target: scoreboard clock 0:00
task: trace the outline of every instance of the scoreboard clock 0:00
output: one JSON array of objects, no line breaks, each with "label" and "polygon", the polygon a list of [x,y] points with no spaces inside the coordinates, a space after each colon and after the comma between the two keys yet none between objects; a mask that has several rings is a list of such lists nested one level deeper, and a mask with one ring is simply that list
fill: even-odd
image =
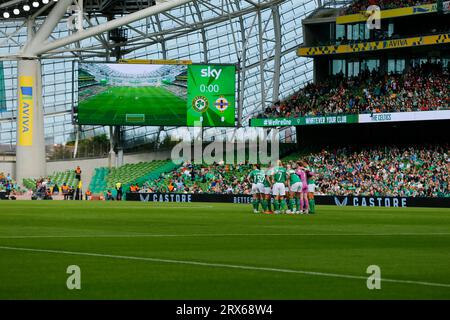
[{"label": "scoreboard clock 0:00", "polygon": [[234,65],[188,65],[188,72],[187,113],[187,126],[226,127],[235,125],[235,92],[236,70]]}]

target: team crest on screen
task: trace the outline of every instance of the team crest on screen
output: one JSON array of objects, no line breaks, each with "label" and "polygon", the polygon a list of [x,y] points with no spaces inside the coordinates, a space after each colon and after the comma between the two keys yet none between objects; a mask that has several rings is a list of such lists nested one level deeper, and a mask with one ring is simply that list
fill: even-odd
[{"label": "team crest on screen", "polygon": [[228,107],[229,105],[228,101],[225,97],[221,96],[215,102],[215,106],[220,112],[224,112]]},{"label": "team crest on screen", "polygon": [[202,96],[198,96],[193,99],[192,106],[197,112],[205,112],[208,108],[208,100],[206,97]]}]

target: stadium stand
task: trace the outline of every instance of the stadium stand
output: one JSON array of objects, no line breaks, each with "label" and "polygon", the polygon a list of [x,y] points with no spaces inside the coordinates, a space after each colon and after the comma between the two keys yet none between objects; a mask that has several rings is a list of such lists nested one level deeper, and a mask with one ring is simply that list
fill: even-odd
[{"label": "stadium stand", "polygon": [[415,6],[420,5],[434,3],[437,1],[435,0],[376,0],[378,1],[370,0],[357,0],[352,2],[352,4],[344,10],[343,14],[351,14],[358,13],[362,11],[366,11],[367,8],[371,5],[375,5],[379,6],[381,10],[385,10],[398,8]]},{"label": "stadium stand", "polygon": [[94,76],[83,70],[79,70],[78,79],[80,88],[83,88],[97,84],[97,81],[96,81]]},{"label": "stadium stand", "polygon": [[24,180],[23,178],[23,184],[26,189],[30,190],[34,190],[36,187],[36,180],[34,179],[29,178],[25,178]]},{"label": "stadium stand", "polygon": [[122,85],[127,85],[131,83],[135,85],[141,85],[156,84],[161,82],[161,78],[171,83],[176,80],[176,76],[180,74],[180,70],[184,70],[184,67],[179,65],[168,65],[154,71],[140,74],[128,74],[112,69],[107,65],[99,66],[95,64],[87,63],[83,63],[81,66],[82,73],[88,75],[100,81],[100,83],[107,83],[109,84],[114,83]]},{"label": "stadium stand", "polygon": [[324,150],[318,153],[304,157],[314,169],[317,175],[318,194],[329,195],[357,195],[378,196],[382,195],[389,196],[434,197],[450,197],[449,170],[450,165],[449,146],[412,146],[400,147],[394,146],[372,147],[358,149],[350,147],[333,150]]},{"label": "stadium stand", "polygon": [[172,84],[187,88],[187,72],[183,72],[177,76],[176,77]]},{"label": "stadium stand", "polygon": [[[135,164],[129,164],[116,168],[109,169],[105,167],[95,168],[94,173],[92,177],[88,188],[92,194],[104,194],[108,190],[114,190],[116,183],[119,182],[123,185],[125,191],[128,191],[130,184],[142,184],[146,181],[156,179],[162,174],[173,170],[178,166],[169,160],[157,160],[149,162],[142,162]],[[75,177],[75,170],[68,170],[63,172],[57,172],[50,176],[37,179],[28,178],[23,180],[23,185],[29,190],[35,191],[45,180],[46,187],[51,188],[57,185],[58,189],[53,191],[58,191],[64,183],[69,186],[75,188],[78,182]],[[7,178],[0,179],[0,190],[2,189],[3,183]]]},{"label": "stadium stand", "polygon": [[[324,150],[307,154],[292,154],[283,159],[284,162],[293,164],[297,161],[306,161],[317,175],[316,182],[318,195],[390,196],[415,197],[450,197],[450,150],[448,145],[438,145],[434,146],[391,146],[358,148],[348,147]],[[142,184],[141,192],[173,192],[178,193],[249,194],[252,188],[245,179],[251,170],[251,165],[246,164],[232,165],[216,164],[208,166],[193,165],[188,163],[173,171],[163,175],[156,179],[151,179]]]},{"label": "stadium stand", "polygon": [[73,170],[68,170],[64,172],[59,172],[55,173],[49,177],[52,182],[52,183],[56,184],[60,187],[64,182],[68,185],[72,186],[76,185],[77,182],[75,176],[75,171]]},{"label": "stadium stand", "polygon": [[209,193],[214,194],[233,193],[238,194],[240,193],[249,194],[250,187],[245,179],[251,167],[249,164],[228,165],[222,164],[216,164],[208,166],[196,165],[189,163],[185,163],[180,167],[173,171],[162,175],[155,179],[148,180],[142,185],[141,192],[165,192],[188,193]]},{"label": "stadium stand", "polygon": [[129,190],[129,185],[136,184],[142,185],[146,181],[156,179],[162,174],[173,170],[178,166],[171,161],[167,160],[156,160],[149,162],[142,162],[135,164],[129,164],[116,168],[109,169],[105,167],[96,168],[89,187],[90,191],[94,194],[100,194],[105,193],[109,190],[114,190],[117,182],[122,184],[125,192]]},{"label": "stadium stand", "polygon": [[19,190],[19,187],[15,180],[13,179],[9,173],[6,174],[2,172],[0,172],[0,191],[8,191]]},{"label": "stadium stand", "polygon": [[77,181],[75,177],[75,170],[67,170],[63,172],[57,172],[47,177],[43,177],[39,179],[33,179],[29,178],[23,179],[23,184],[27,189],[35,191],[38,184],[42,183],[42,181],[46,181],[48,187],[52,187],[57,186],[58,190],[64,183],[69,186],[73,187],[77,185]]},{"label": "stadium stand", "polygon": [[107,184],[106,179],[109,173],[109,169],[105,167],[99,167],[101,168],[96,168],[90,182],[89,189],[93,194],[97,194],[101,193],[105,190],[107,189]]},{"label": "stadium stand", "polygon": [[272,106],[267,108],[264,113],[260,115],[261,118],[313,116],[336,114],[349,114],[395,112],[445,110],[450,109],[450,82],[449,65],[444,66],[440,63],[427,63],[411,68],[403,74],[379,74],[367,71],[356,77],[345,78],[341,73],[317,84],[310,83],[286,100],[276,103]]}]

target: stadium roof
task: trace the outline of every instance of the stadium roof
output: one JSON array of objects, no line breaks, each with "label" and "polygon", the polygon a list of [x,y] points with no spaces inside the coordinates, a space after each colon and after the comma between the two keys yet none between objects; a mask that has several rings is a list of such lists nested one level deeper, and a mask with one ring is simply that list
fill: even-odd
[{"label": "stadium roof", "polygon": [[[157,4],[158,3],[172,1],[170,0],[161,0],[157,1],[153,0],[84,0],[83,2],[84,12],[90,15],[119,15],[131,13]],[[59,0],[0,0],[0,9],[3,12],[10,12],[12,17],[25,17],[40,10],[39,16],[44,16],[48,14],[52,5]],[[11,13],[16,8],[20,10],[18,14]],[[38,4],[33,6],[33,2],[37,2]],[[29,8],[23,8],[28,5]],[[0,19],[5,17],[0,16]],[[44,10],[41,9],[45,6]]]},{"label": "stadium roof", "polygon": [[[77,61],[114,61],[119,52],[122,58],[131,59],[189,59],[194,62],[211,63],[232,63],[239,66],[239,101],[242,108],[242,125],[247,125],[250,117],[261,112],[265,107],[282,97],[290,95],[304,83],[312,80],[312,61],[296,56],[296,49],[303,43],[302,20],[316,9],[320,1],[310,0],[230,0],[164,1],[84,0],[85,18],[83,22],[84,34],[92,28],[102,28],[106,24],[144,6],[153,5],[155,13],[128,23],[122,27],[126,34],[126,40],[118,43],[111,41],[107,31],[91,37],[82,38],[67,44],[67,38],[76,36],[76,31],[70,25],[71,19],[69,12],[57,24],[45,45],[39,48],[49,48],[40,55],[43,62],[45,126],[47,143],[62,143],[73,138],[75,128],[71,123],[71,106],[77,103],[77,93],[76,82],[72,96],[72,71]],[[12,19],[3,19],[0,25],[0,58],[3,62],[6,85],[6,112],[0,112],[0,144],[15,145],[16,79],[17,69],[15,59],[20,55],[27,38],[27,23],[25,16]],[[129,142],[153,139],[162,128],[148,127],[126,127],[125,137]],[[86,127],[84,133],[89,135],[107,132],[105,127]],[[41,28],[45,17],[36,14],[35,29]],[[158,6],[180,4],[158,13]],[[2,5],[15,0],[1,2]]]}]

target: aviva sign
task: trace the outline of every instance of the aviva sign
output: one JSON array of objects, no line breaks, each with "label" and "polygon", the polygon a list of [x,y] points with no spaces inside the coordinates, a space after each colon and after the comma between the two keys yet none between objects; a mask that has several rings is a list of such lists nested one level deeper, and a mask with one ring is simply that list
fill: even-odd
[{"label": "aviva sign", "polygon": [[18,146],[31,146],[33,141],[33,111],[34,107],[33,86],[33,77],[29,76],[19,76],[19,102],[18,117],[19,119],[18,124],[19,128],[18,133]]},{"label": "aviva sign", "polygon": [[390,49],[412,47],[430,45],[434,45],[450,43],[450,33],[434,35],[388,40],[379,41],[361,42],[352,44],[344,45],[316,46],[318,47],[302,47],[297,50],[297,55],[307,57],[322,55],[340,54],[364,52]]},{"label": "aviva sign", "polygon": [[[414,15],[423,14],[433,13],[438,12],[437,3],[432,4],[428,4],[409,7],[400,8],[385,10],[380,11],[380,19],[384,19]],[[355,14],[340,16],[336,18],[336,24],[347,24],[352,23],[363,22],[367,21],[370,12],[363,12]],[[450,1],[445,1],[443,4],[444,11],[448,10],[450,5]]]}]

